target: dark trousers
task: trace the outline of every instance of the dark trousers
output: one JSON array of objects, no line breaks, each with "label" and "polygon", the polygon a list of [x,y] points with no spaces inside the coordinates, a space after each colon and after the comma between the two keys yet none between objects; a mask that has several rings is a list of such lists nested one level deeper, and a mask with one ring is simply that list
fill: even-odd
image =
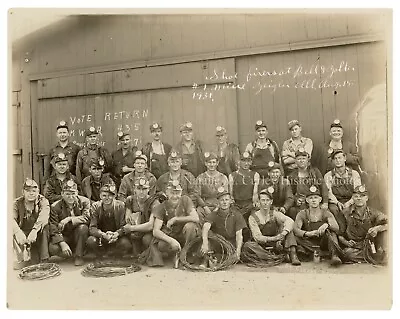
[{"label": "dark trousers", "polygon": [[[186,246],[190,241],[201,234],[201,231],[198,224],[192,222],[188,222],[183,226],[181,234],[177,235],[168,235],[174,238],[182,245],[184,245],[182,247]],[[158,250],[161,252],[171,253],[173,251],[171,247],[167,242],[160,240],[158,242]]]},{"label": "dark trousers", "polygon": [[[337,205],[332,203],[329,203],[328,207],[330,212],[333,214],[339,226],[339,234],[343,234],[345,232],[346,228],[346,222],[345,218],[343,214],[339,209]],[[347,202],[347,200],[344,200],[343,203]]]},{"label": "dark trousers", "polygon": [[129,236],[132,247],[132,254],[136,256],[143,252],[146,248],[148,248],[152,239],[152,232],[142,233],[144,232],[133,232],[129,234]]},{"label": "dark trousers", "polygon": [[[36,263],[49,258],[49,249],[48,245],[49,239],[49,226],[45,225],[42,230],[38,232],[36,241],[30,245],[31,257],[32,262]],[[22,254],[24,247],[17,244],[15,240],[13,240],[13,244],[15,252],[17,252],[17,261],[19,262],[23,261],[23,254]],[[25,235],[28,236],[31,231],[24,231]]]},{"label": "dark trousers", "polygon": [[99,256],[100,255],[107,252],[120,256],[124,255],[129,253],[132,248],[132,245],[129,238],[126,236],[122,236],[118,238],[116,242],[110,244],[103,240],[101,240],[101,245],[99,237],[90,236],[89,237],[86,242],[86,244],[88,251],[92,252]]},{"label": "dark trousers", "polygon": [[[84,224],[81,224],[76,226],[73,230],[67,233],[63,233],[64,240],[70,247],[76,258],[77,257],[82,257],[84,252],[85,244],[88,238],[88,226]],[[50,243],[49,248],[50,255],[55,255],[63,257],[63,253],[59,244]]]}]

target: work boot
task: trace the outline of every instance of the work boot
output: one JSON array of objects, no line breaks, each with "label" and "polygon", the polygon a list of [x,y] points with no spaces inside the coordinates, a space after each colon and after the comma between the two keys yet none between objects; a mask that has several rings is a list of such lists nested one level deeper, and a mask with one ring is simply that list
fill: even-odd
[{"label": "work boot", "polygon": [[84,263],[84,261],[82,257],[76,257],[74,261],[74,265],[77,266],[82,266]]},{"label": "work boot", "polygon": [[331,266],[337,267],[338,266],[342,264],[342,262],[340,258],[336,255],[332,255],[331,262],[330,261]]},{"label": "work boot", "polygon": [[296,251],[291,251],[290,254],[291,264],[297,266],[301,265],[301,263],[297,256]]}]

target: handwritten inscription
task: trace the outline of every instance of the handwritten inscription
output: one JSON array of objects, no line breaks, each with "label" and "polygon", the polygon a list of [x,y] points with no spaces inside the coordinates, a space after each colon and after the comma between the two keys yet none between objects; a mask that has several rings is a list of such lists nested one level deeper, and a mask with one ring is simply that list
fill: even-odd
[{"label": "handwritten inscription", "polygon": [[253,94],[257,95],[265,90],[271,94],[283,89],[306,89],[313,90],[330,89],[347,88],[355,85],[355,81],[350,79],[336,79],[335,76],[339,74],[351,73],[355,71],[355,67],[351,66],[347,61],[341,61],[336,64],[324,65],[318,61],[308,66],[301,64],[294,66],[288,66],[280,69],[264,70],[257,67],[250,67],[244,77],[237,73],[230,74],[225,70],[220,70],[214,69],[211,75],[205,77],[205,81],[225,81],[228,83],[220,84],[205,84],[199,85],[195,82],[192,87],[193,91],[192,95],[193,99],[202,100],[210,100],[214,102],[215,96],[215,92],[223,90],[250,90]]}]

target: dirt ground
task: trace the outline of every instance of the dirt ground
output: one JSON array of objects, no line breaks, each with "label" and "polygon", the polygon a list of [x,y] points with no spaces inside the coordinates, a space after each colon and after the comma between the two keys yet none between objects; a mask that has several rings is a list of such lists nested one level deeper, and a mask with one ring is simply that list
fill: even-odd
[{"label": "dirt ground", "polygon": [[367,264],[344,265],[337,269],[332,269],[326,261],[319,264],[308,262],[299,267],[285,264],[265,269],[251,268],[241,264],[225,271],[202,273],[179,269],[173,269],[170,264],[162,268],[151,268],[143,266],[141,271],[120,277],[108,278],[88,278],[81,275],[81,267],[76,267],[69,261],[60,262],[62,272],[60,276],[42,281],[24,281],[18,278],[18,271],[9,270],[7,304],[9,309],[61,309],[65,310],[80,309],[105,309],[144,310],[159,309],[169,310],[176,309],[223,309],[227,310],[242,309],[342,309],[388,309],[391,305],[392,288],[390,272],[388,268],[377,267]]}]

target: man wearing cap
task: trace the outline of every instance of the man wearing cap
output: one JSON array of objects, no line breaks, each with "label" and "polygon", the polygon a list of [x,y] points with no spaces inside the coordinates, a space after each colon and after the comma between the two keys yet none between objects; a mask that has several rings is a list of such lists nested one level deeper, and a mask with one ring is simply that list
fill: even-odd
[{"label": "man wearing cap", "polygon": [[103,185],[114,184],[114,181],[109,173],[103,173],[105,165],[105,161],[101,158],[97,159],[95,158],[91,161],[89,170],[90,175],[84,178],[82,182],[82,192],[83,196],[87,197],[91,202],[95,202],[100,200],[100,190]]},{"label": "man wearing cap", "polygon": [[223,174],[217,171],[218,161],[218,157],[215,153],[209,152],[204,153],[205,159],[205,164],[207,168],[206,172],[200,174],[196,179],[196,191],[198,195],[197,202],[199,206],[197,210],[199,214],[200,221],[201,225],[204,221],[206,216],[210,214],[212,211],[218,207],[218,201],[217,196],[219,187],[223,187],[228,193],[228,184],[229,186],[228,178]]},{"label": "man wearing cap", "polygon": [[338,243],[337,233],[339,232],[339,226],[333,214],[328,209],[323,209],[320,205],[322,199],[320,190],[317,186],[313,185],[309,188],[306,199],[307,205],[308,207],[297,214],[294,226],[294,233],[297,237],[298,251],[309,257],[319,255],[323,252],[328,250],[331,257],[331,266],[337,266],[341,264],[341,260],[335,252],[333,243]]},{"label": "man wearing cap", "polygon": [[287,178],[291,186],[294,197],[294,204],[286,214],[294,220],[295,220],[296,216],[300,210],[306,208],[306,203],[305,199],[311,185],[316,185],[321,188],[322,196],[322,208],[327,209],[328,207],[328,189],[326,185],[322,175],[318,168],[314,167],[310,165],[310,161],[308,153],[301,147],[296,153],[296,161],[297,167]]},{"label": "man wearing cap", "polygon": [[181,168],[182,164],[182,159],[179,153],[172,149],[168,157],[169,172],[165,173],[157,180],[156,185],[156,191],[165,193],[168,185],[172,181],[177,180],[182,188],[182,195],[186,195],[190,197],[195,207],[197,207],[198,194],[196,190],[195,183],[195,178],[192,173]]},{"label": "man wearing cap", "polygon": [[346,221],[345,230],[339,237],[339,241],[344,253],[344,257],[346,261],[364,261],[367,257],[365,253],[367,248],[370,254],[376,263],[386,263],[387,259],[387,239],[388,219],[386,215],[379,211],[367,205],[368,199],[368,192],[364,184],[354,188],[352,200],[353,204],[349,207],[344,209],[343,212]]},{"label": "man wearing cap", "polygon": [[215,233],[222,236],[227,240],[233,244],[236,249],[236,257],[239,261],[243,244],[243,237],[242,233],[243,229],[247,228],[246,223],[242,215],[235,207],[231,206],[232,201],[229,192],[221,186],[217,191],[217,198],[219,202],[218,209],[212,212],[207,216],[202,229],[202,240],[201,253],[206,254],[210,251],[210,248],[215,251],[218,247],[209,247],[208,235],[210,230]]},{"label": "man wearing cap", "polygon": [[23,254],[24,250],[30,250],[33,258],[32,262],[47,262],[49,257],[48,244],[49,235],[48,222],[50,211],[49,201],[43,196],[39,194],[39,189],[38,185],[34,180],[26,179],[23,186],[22,196],[14,200],[13,211],[13,247],[17,256],[18,266],[21,267],[26,266],[23,262]]},{"label": "man wearing cap", "polygon": [[64,121],[60,121],[56,129],[56,133],[58,141],[56,146],[50,149],[48,156],[45,160],[44,169],[44,181],[46,181],[51,175],[53,171],[54,160],[55,156],[59,153],[63,153],[68,159],[69,169],[70,173],[75,174],[76,170],[76,164],[78,152],[80,151],[80,147],[77,145],[69,141],[70,135],[68,124]]},{"label": "man wearing cap", "polygon": [[[51,204],[61,199],[62,187],[62,183],[67,180],[72,180],[77,184],[76,176],[72,175],[69,169],[69,165],[67,156],[63,153],[59,153],[53,158],[54,166],[54,171],[51,175],[46,181],[43,193],[48,200],[50,204]],[[78,191],[81,189],[78,187]]]},{"label": "man wearing cap", "polygon": [[[174,254],[174,268],[179,268],[179,254],[183,246],[185,246],[193,239],[201,233],[198,225],[199,219],[198,215],[194,207],[192,202],[188,196],[182,194],[182,189],[177,180],[175,180],[169,183],[166,191],[168,199],[154,208],[153,213],[155,218],[153,231],[153,235],[155,239],[152,243],[154,249],[153,253],[156,251]],[[148,259],[146,263],[150,266],[163,265],[162,257],[160,253],[156,260],[153,255],[151,264]]]},{"label": "man wearing cap", "polygon": [[296,151],[300,148],[304,148],[308,154],[310,159],[312,154],[313,147],[313,143],[311,139],[302,136],[302,128],[298,120],[291,120],[288,124],[289,131],[291,132],[291,138],[287,140],[283,143],[282,150],[282,160],[285,172],[285,176],[291,173],[295,169],[297,168],[295,156]]},{"label": "man wearing cap", "polygon": [[125,211],[125,203],[115,199],[116,193],[116,188],[114,184],[102,186],[100,194],[101,200],[92,204],[89,228],[89,237],[86,243],[88,250],[94,253],[98,256],[102,253],[106,252],[107,253],[120,256],[128,255],[132,247],[130,240],[127,236],[124,235],[124,230],[123,226],[126,224]]},{"label": "man wearing cap", "polygon": [[198,140],[195,140],[193,133],[193,124],[190,122],[186,122],[185,124],[181,125],[180,129],[181,137],[181,141],[177,145],[175,149],[181,154],[182,158],[182,168],[192,173],[196,177],[205,171],[204,158],[202,142]]},{"label": "man wearing cap", "polygon": [[76,172],[76,178],[80,184],[84,178],[90,175],[89,169],[93,159],[98,160],[101,158],[105,162],[104,168],[104,172],[111,172],[112,164],[112,158],[110,154],[107,149],[99,145],[98,133],[94,127],[91,127],[85,131],[86,146],[81,150],[80,150],[77,157]]},{"label": "man wearing cap", "polygon": [[281,168],[278,163],[270,162],[268,164],[269,168],[267,184],[266,186],[273,190],[272,195],[273,202],[272,205],[278,209],[281,213],[286,214],[293,205],[294,203],[294,198],[291,186],[288,180],[282,176]]},{"label": "man wearing cap", "polygon": [[343,150],[335,150],[332,154],[332,160],[334,165],[333,169],[325,174],[324,179],[328,188],[329,196],[329,209],[335,217],[340,227],[341,232],[344,232],[345,222],[344,217],[342,213],[343,209],[350,207],[353,203],[352,197],[354,188],[361,185],[361,178],[358,172],[346,166],[346,155]]},{"label": "man wearing cap", "polygon": [[229,175],[229,189],[231,197],[234,201],[236,207],[239,209],[245,220],[246,224],[249,216],[254,207],[258,206],[258,192],[260,177],[258,173],[249,169],[252,161],[250,152],[245,152],[240,156],[239,169]]},{"label": "man wearing cap", "polygon": [[260,186],[264,185],[265,181],[268,177],[268,163],[271,161],[281,164],[281,160],[280,153],[278,146],[276,142],[268,138],[268,132],[267,125],[262,121],[260,120],[256,122],[255,128],[257,139],[251,143],[247,145],[245,150],[252,155],[252,164],[251,169],[255,171],[260,174]]},{"label": "man wearing cap", "polygon": [[168,171],[168,164],[167,160],[172,148],[170,145],[161,141],[162,127],[159,123],[155,122],[150,125],[150,132],[152,136],[153,140],[145,144],[142,150],[143,154],[147,156],[148,162],[148,167],[150,172],[158,179],[162,175]]},{"label": "man wearing cap", "polygon": [[51,206],[49,222],[50,240],[49,249],[50,255],[57,255],[66,258],[74,256],[75,260],[74,262],[76,266],[80,266],[84,263],[82,259],[86,242],[88,237],[88,227],[90,215],[90,202],[87,198],[78,195],[77,183],[73,180],[65,180],[62,186],[62,199],[52,204]]},{"label": "man wearing cap", "polygon": [[113,174],[115,178],[117,189],[119,188],[122,178],[127,174],[133,171],[135,154],[137,150],[137,146],[132,146],[132,142],[130,133],[126,131],[121,131],[117,133],[118,143],[121,147],[117,150],[112,153],[113,165]]},{"label": "man wearing cap", "polygon": [[225,128],[217,125],[216,130],[216,137],[217,143],[214,152],[218,155],[219,161],[218,165],[217,170],[227,176],[238,169],[238,166],[240,158],[240,154],[239,149],[237,145],[233,143],[228,143],[228,139],[227,132]]},{"label": "man wearing cap", "polygon": [[331,140],[329,142],[322,151],[322,157],[320,161],[321,172],[325,173],[333,169],[334,165],[332,161],[332,153],[336,150],[342,150],[345,152],[347,160],[347,165],[353,169],[359,171],[360,162],[360,158],[358,154],[356,145],[348,141],[344,143],[343,138],[344,132],[342,124],[338,118],[330,125],[330,136]]},{"label": "man wearing cap", "polygon": [[125,204],[126,212],[126,224],[124,227],[125,234],[129,234],[133,249],[133,255],[137,256],[143,249],[148,247],[152,238],[152,231],[154,223],[154,217],[152,212],[155,207],[160,204],[159,199],[161,200],[159,194],[157,194],[150,196],[149,193],[150,186],[149,181],[143,178],[135,180],[135,185],[134,194],[128,197]]},{"label": "man wearing cap", "polygon": [[140,151],[135,152],[134,166],[134,170],[130,173],[123,177],[118,193],[118,199],[125,202],[127,197],[134,194],[134,186],[137,179],[143,178],[149,181],[150,187],[149,194],[154,195],[156,191],[156,179],[153,174],[148,171],[147,166],[147,157]]},{"label": "man wearing cap", "polygon": [[273,247],[275,250],[280,251],[287,250],[289,253],[290,260],[293,265],[299,265],[301,264],[297,256],[296,251],[297,244],[295,236],[293,232],[293,220],[286,216],[275,207],[272,206],[273,200],[274,188],[270,186],[266,189],[262,189],[259,195],[260,199],[260,210],[252,213],[249,218],[249,226],[254,241],[244,243],[243,252],[247,251],[260,257],[260,261],[264,255],[265,257],[266,247]]}]

